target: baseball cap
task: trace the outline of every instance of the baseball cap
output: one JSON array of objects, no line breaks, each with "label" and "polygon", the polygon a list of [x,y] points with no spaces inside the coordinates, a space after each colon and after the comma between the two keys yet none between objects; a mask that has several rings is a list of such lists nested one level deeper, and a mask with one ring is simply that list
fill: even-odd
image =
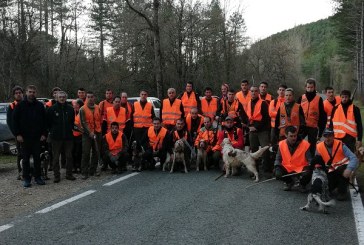
[{"label": "baseball cap", "polygon": [[323,136],[333,135],[334,133],[334,131],[330,128],[325,128],[323,132]]}]

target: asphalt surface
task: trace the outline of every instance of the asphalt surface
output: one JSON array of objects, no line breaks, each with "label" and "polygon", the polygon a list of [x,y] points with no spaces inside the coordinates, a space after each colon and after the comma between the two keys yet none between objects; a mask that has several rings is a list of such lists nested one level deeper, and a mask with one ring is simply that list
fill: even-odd
[{"label": "asphalt surface", "polygon": [[[0,233],[0,244],[358,244],[356,230],[350,201],[338,202],[336,206],[331,208],[328,215],[315,211],[309,212],[298,209],[305,204],[307,195],[296,191],[286,192],[282,191],[283,183],[276,180],[244,189],[253,183],[246,173],[241,176],[213,181],[219,175],[216,171],[181,173],[170,174],[158,171],[150,172],[146,171],[111,186],[96,185],[83,191],[93,189],[97,192],[45,214],[20,215],[13,222],[15,226]],[[57,200],[49,205],[63,200]]]}]

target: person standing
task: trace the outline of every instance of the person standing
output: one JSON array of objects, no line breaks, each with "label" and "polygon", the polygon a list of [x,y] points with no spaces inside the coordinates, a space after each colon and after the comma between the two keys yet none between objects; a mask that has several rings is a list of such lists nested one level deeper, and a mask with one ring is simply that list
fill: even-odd
[{"label": "person standing", "polygon": [[78,89],[77,94],[79,100],[80,98],[83,102],[84,104],[86,100],[86,91],[85,89],[81,87],[81,88]]},{"label": "person standing", "polygon": [[327,127],[331,126],[330,125],[331,116],[333,108],[341,103],[341,97],[339,96],[335,96],[334,89],[331,87],[326,87],[325,90],[326,98],[323,102],[325,113],[326,111],[327,119]]},{"label": "person standing", "polygon": [[72,107],[66,103],[67,95],[64,91],[58,91],[57,96],[57,102],[47,110],[46,117],[47,115],[47,123],[49,131],[49,135],[52,146],[53,158],[53,163],[52,163],[54,175],[54,183],[59,183],[61,179],[60,168],[59,161],[58,160],[61,154],[61,151],[64,150],[66,163],[66,179],[71,180],[77,179],[72,175],[73,165],[72,151],[73,147],[73,131],[75,118],[74,111]]},{"label": "person standing", "polygon": [[169,131],[173,130],[176,125],[176,120],[180,119],[185,117],[184,112],[184,108],[182,104],[181,100],[176,98],[176,90],[173,88],[169,88],[167,92],[168,94],[168,98],[164,99],[161,106],[160,111],[160,117],[162,118],[162,122],[165,128],[166,127]]},{"label": "person standing", "polygon": [[[16,137],[14,130],[13,119],[13,114],[14,110],[18,103],[20,103],[23,99],[23,94],[24,94],[23,90],[20,86],[16,86],[12,89],[12,93],[14,97],[14,102],[10,103],[7,109],[7,116],[6,121],[7,119],[7,124],[12,134]],[[20,163],[21,159],[21,149],[20,144],[17,140],[16,142],[17,156],[17,163],[18,173],[17,180],[21,180],[22,170]]]},{"label": "person standing", "polygon": [[[83,130],[82,141],[82,158],[81,163],[82,179],[87,179],[91,175],[100,174],[96,172],[97,168],[98,160],[97,151],[100,152],[101,134],[101,115],[99,107],[95,103],[95,97],[93,92],[88,91],[86,95],[86,104],[80,108],[80,117],[81,125]],[[90,154],[92,148],[91,165],[90,162]]]},{"label": "person standing", "polygon": [[120,107],[125,109],[126,120],[125,123],[125,127],[123,127],[123,132],[126,136],[130,143],[131,138],[133,130],[133,118],[134,109],[132,104],[128,102],[128,96],[126,92],[121,92],[120,95],[121,100],[120,101]]},{"label": "person standing", "polygon": [[46,109],[47,109],[54,105],[55,103],[56,105],[57,99],[57,94],[60,90],[61,92],[61,88],[57,87],[54,87],[51,92],[50,94],[52,98],[52,99],[45,103],[45,105]]},{"label": "person standing", "polygon": [[101,101],[99,104],[100,111],[102,120],[102,133],[103,135],[106,134],[107,130],[107,126],[106,119],[107,108],[112,107],[113,105],[113,92],[111,89],[107,89],[105,92],[105,100]]},{"label": "person standing", "polygon": [[210,87],[206,87],[205,90],[205,97],[201,99],[201,107],[202,115],[210,117],[212,122],[214,121],[217,113],[218,107],[218,99],[213,97],[212,96],[212,90]]},{"label": "person standing", "polygon": [[334,130],[335,138],[340,140],[347,145],[349,149],[353,152],[362,145],[363,128],[362,123],[360,109],[354,105],[350,98],[351,96],[351,92],[347,90],[343,90],[340,94],[341,99],[341,103],[332,110],[330,126]]},{"label": "person standing", "polygon": [[190,133],[192,138],[193,143],[194,142],[197,136],[200,129],[204,122],[203,116],[202,116],[198,114],[198,110],[197,108],[193,108],[189,111],[191,112],[186,116],[186,123],[187,129]]},{"label": "person standing", "polygon": [[305,118],[306,131],[303,137],[307,136],[310,143],[310,151],[313,157],[315,153],[316,144],[319,137],[320,139],[327,122],[327,117],[324,109],[323,102],[322,98],[317,94],[316,89],[316,80],[312,78],[306,79],[306,92],[298,99],[297,103],[300,104],[303,110]]},{"label": "person standing", "polygon": [[227,100],[223,100],[220,109],[222,109],[218,111],[220,118],[224,119],[229,116],[229,117],[233,119],[234,121],[235,126],[242,128],[241,119],[245,114],[245,112],[242,105],[237,98],[236,100],[235,97],[235,92],[233,89],[229,89],[227,96]]},{"label": "person standing", "polygon": [[75,127],[73,131],[73,154],[72,152],[73,158],[73,163],[74,173],[81,173],[81,169],[82,149],[82,128],[80,120],[80,116],[79,112],[80,108],[84,105],[83,101],[81,99],[77,99],[72,101],[74,112],[75,118],[74,125]]},{"label": "person standing", "polygon": [[[33,85],[28,85],[26,89],[26,97],[14,107],[13,118],[14,133],[16,136],[16,140],[21,144],[23,164],[23,186],[27,188],[31,186],[31,173],[34,177],[35,181],[38,185],[45,185],[44,181],[41,177],[41,164],[40,160],[41,146],[40,142],[45,141],[47,137],[46,120],[46,115],[44,105],[36,99],[37,88]],[[34,162],[34,172],[30,173],[30,156],[33,156]]]},{"label": "person standing", "polygon": [[279,86],[277,91],[278,97],[270,102],[269,107],[269,115],[271,119],[271,142],[273,145],[277,143],[277,140],[275,132],[275,123],[277,115],[277,113],[282,103],[284,103],[285,99],[285,91],[287,88],[287,86],[283,84],[279,85]]},{"label": "person standing", "polygon": [[273,99],[273,96],[268,93],[267,94],[268,83],[263,81],[263,82],[260,83],[259,88],[259,98],[262,99],[262,100],[267,102],[268,104],[268,106]]},{"label": "person standing", "polygon": [[247,111],[247,107],[248,103],[251,99],[251,97],[249,87],[249,81],[245,79],[241,83],[241,91],[240,91],[236,93],[236,97],[242,105],[244,109],[244,111]]},{"label": "person standing", "polygon": [[187,82],[185,90],[182,94],[177,97],[177,98],[181,100],[184,110],[184,115],[187,116],[191,109],[194,108],[198,108],[198,112],[201,112],[201,104],[199,96],[193,89],[193,83],[191,82]]},{"label": "person standing", "polygon": [[126,122],[127,119],[126,112],[125,108],[121,107],[121,99],[119,96],[115,96],[113,100],[113,105],[112,107],[108,107],[106,111],[106,116],[107,132],[110,132],[111,128],[111,123],[113,122],[117,122],[119,125],[119,130],[123,132]]}]

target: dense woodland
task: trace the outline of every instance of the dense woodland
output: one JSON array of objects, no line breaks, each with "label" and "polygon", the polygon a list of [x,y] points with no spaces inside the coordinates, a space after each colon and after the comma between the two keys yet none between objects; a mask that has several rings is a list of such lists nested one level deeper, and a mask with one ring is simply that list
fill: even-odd
[{"label": "dense woodland", "polygon": [[[345,88],[354,89],[358,83],[362,84],[364,71],[363,11],[363,1],[336,0],[337,12],[333,17],[276,34],[266,39],[252,43],[246,35],[246,26],[244,20],[244,12],[240,9],[230,10],[229,6],[224,6],[217,0],[212,0],[207,4],[198,1],[186,0],[87,0],[0,0],[0,100],[9,100],[11,96],[11,88],[17,84],[21,85],[34,84],[39,87],[39,96],[49,97],[49,93],[52,87],[59,86],[74,97],[78,87],[83,87],[102,95],[105,88],[111,88],[117,91],[126,91],[131,95],[136,95],[141,87],[150,90],[150,95],[163,97],[167,88],[172,86],[182,90],[186,81],[193,81],[198,92],[208,85],[217,91],[221,82],[227,82],[238,88],[240,79],[247,78],[253,82],[268,81],[272,87],[283,82],[302,91],[305,78],[314,77],[319,81],[319,90],[330,84],[339,90]],[[357,14],[349,16],[353,12]]]}]

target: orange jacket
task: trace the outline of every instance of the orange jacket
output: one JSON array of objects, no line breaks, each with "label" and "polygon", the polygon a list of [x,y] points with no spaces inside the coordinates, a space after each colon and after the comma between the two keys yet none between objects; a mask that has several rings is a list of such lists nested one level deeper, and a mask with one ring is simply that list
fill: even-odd
[{"label": "orange jacket", "polygon": [[340,104],[335,111],[332,119],[334,134],[335,132],[335,138],[339,139],[344,138],[347,133],[355,138],[357,138],[358,134],[357,133],[357,125],[355,121],[354,110],[354,105],[352,104],[348,107],[347,111],[347,115],[345,117],[345,114],[341,104]]},{"label": "orange jacket", "polygon": [[134,113],[133,115],[134,127],[137,128],[149,127],[152,126],[152,115],[151,111],[153,108],[152,104],[149,102],[146,103],[143,109],[140,103],[141,102],[136,101],[135,103],[134,101]]},{"label": "orange jacket", "polygon": [[279,124],[280,136],[285,136],[285,128],[288,126],[295,126],[297,129],[298,132],[300,124],[299,111],[300,105],[296,103],[293,106],[291,110],[291,113],[289,119],[286,111],[286,107],[284,103],[282,103],[280,107],[280,113]]},{"label": "orange jacket", "polygon": [[111,124],[113,122],[117,122],[119,125],[119,130],[122,132],[125,127],[126,117],[126,112],[125,108],[121,107],[120,106],[120,110],[118,116],[116,116],[115,112],[113,107],[108,107],[106,111],[107,126],[108,128],[107,132],[111,131],[110,130]]},{"label": "orange jacket", "polygon": [[284,97],[282,98],[280,97],[276,99],[271,101],[269,105],[269,115],[271,118],[271,127],[274,128],[275,126],[275,122],[278,110],[280,107],[283,102],[284,104],[285,99]]},{"label": "orange jacket", "polygon": [[187,92],[184,92],[181,98],[181,100],[184,110],[185,115],[187,115],[190,111],[191,109],[195,107],[197,108],[197,102],[196,95],[194,91],[193,90],[188,98]]},{"label": "orange jacket", "polygon": [[[186,118],[186,123],[188,131],[190,131],[191,134],[192,124],[192,118],[190,113],[189,113]],[[204,120],[202,116],[200,115],[198,115],[198,116],[200,120],[199,126],[197,130],[197,132],[199,131],[204,122]]]},{"label": "orange jacket", "polygon": [[229,138],[231,142],[233,147],[237,149],[243,149],[244,147],[244,139],[243,130],[239,128],[233,128],[235,129],[230,132],[229,132],[226,130],[219,130],[218,133],[217,138],[217,142],[215,146],[214,146],[212,150],[215,151],[221,151],[222,149],[221,144],[224,139],[225,138]]},{"label": "orange jacket", "polygon": [[109,131],[105,136],[109,149],[108,149],[113,156],[115,156],[120,152],[121,152],[123,145],[122,140],[122,136],[123,134],[120,130],[114,142],[111,131],[110,133]]},{"label": "orange jacket", "polygon": [[206,150],[208,152],[210,152],[212,149],[212,147],[215,143],[216,139],[215,134],[217,133],[213,130],[212,129],[208,130],[204,127],[203,126],[200,130],[198,135],[194,143],[196,147],[198,147],[200,140],[204,140],[207,144],[208,146]]},{"label": "orange jacket", "polygon": [[163,100],[163,104],[162,119],[164,125],[175,125],[177,119],[181,118],[182,113],[180,110],[181,100],[177,99],[176,98],[171,106],[170,101],[168,98]]},{"label": "orange jacket", "polygon": [[[348,164],[349,160],[344,154],[342,142],[339,140],[334,139],[334,141],[331,154],[329,154],[329,153],[324,142],[321,142],[316,145],[316,149],[319,154],[320,155],[321,155],[326,165],[331,158],[333,154],[335,154],[334,159],[333,157],[332,163],[329,169],[329,172],[333,171],[340,166],[347,164]],[[336,155],[335,153],[336,150]]]},{"label": "orange jacket", "polygon": [[282,158],[282,166],[286,169],[288,173],[290,173],[294,172],[299,173],[303,171],[304,167],[308,166],[308,162],[305,155],[310,146],[310,143],[305,140],[302,140],[296,149],[293,155],[291,155],[291,154],[288,147],[287,140],[283,140],[279,142],[279,148]]},{"label": "orange jacket", "polygon": [[[324,109],[326,113],[327,117],[327,127],[329,127],[331,118],[332,111],[334,107],[327,99],[323,101]],[[338,106],[341,102],[341,97],[339,96],[335,96],[335,106]]]},{"label": "orange jacket", "polygon": [[260,121],[262,120],[261,107],[263,100],[259,99],[256,104],[254,108],[254,112],[251,111],[251,99],[248,103],[248,107],[246,113],[248,117],[250,123],[252,123],[254,121]]},{"label": "orange jacket", "polygon": [[151,148],[155,151],[161,149],[163,144],[164,139],[168,131],[166,128],[162,127],[159,132],[158,135],[155,133],[154,126],[151,126],[148,130],[148,134],[149,144]]},{"label": "orange jacket", "polygon": [[319,115],[319,104],[320,96],[318,95],[316,95],[314,99],[310,102],[307,99],[306,94],[302,95],[301,106],[303,110],[305,116],[306,126],[309,127],[317,128],[318,127]]},{"label": "orange jacket", "polygon": [[248,92],[245,98],[242,91],[240,91],[236,93],[236,97],[242,105],[245,111],[247,111],[247,107],[249,102],[251,99],[251,95],[249,91]]},{"label": "orange jacket", "polygon": [[212,98],[210,102],[207,101],[206,98],[202,98],[201,101],[201,109],[204,116],[206,116],[210,117],[212,121],[214,120],[218,109],[218,102],[217,98]]},{"label": "orange jacket", "polygon": [[101,131],[101,116],[100,111],[98,105],[95,104],[94,106],[94,110],[92,112],[92,110],[88,108],[87,104],[83,106],[82,107],[85,114],[85,119],[88,127],[90,131],[91,132],[95,133],[96,132],[100,133]]},{"label": "orange jacket", "polygon": [[[83,129],[82,128],[80,121],[80,114],[78,113],[75,117],[74,125],[78,127],[79,129]],[[73,135],[76,137],[81,135],[83,134],[79,131],[75,130],[73,130]]]}]

